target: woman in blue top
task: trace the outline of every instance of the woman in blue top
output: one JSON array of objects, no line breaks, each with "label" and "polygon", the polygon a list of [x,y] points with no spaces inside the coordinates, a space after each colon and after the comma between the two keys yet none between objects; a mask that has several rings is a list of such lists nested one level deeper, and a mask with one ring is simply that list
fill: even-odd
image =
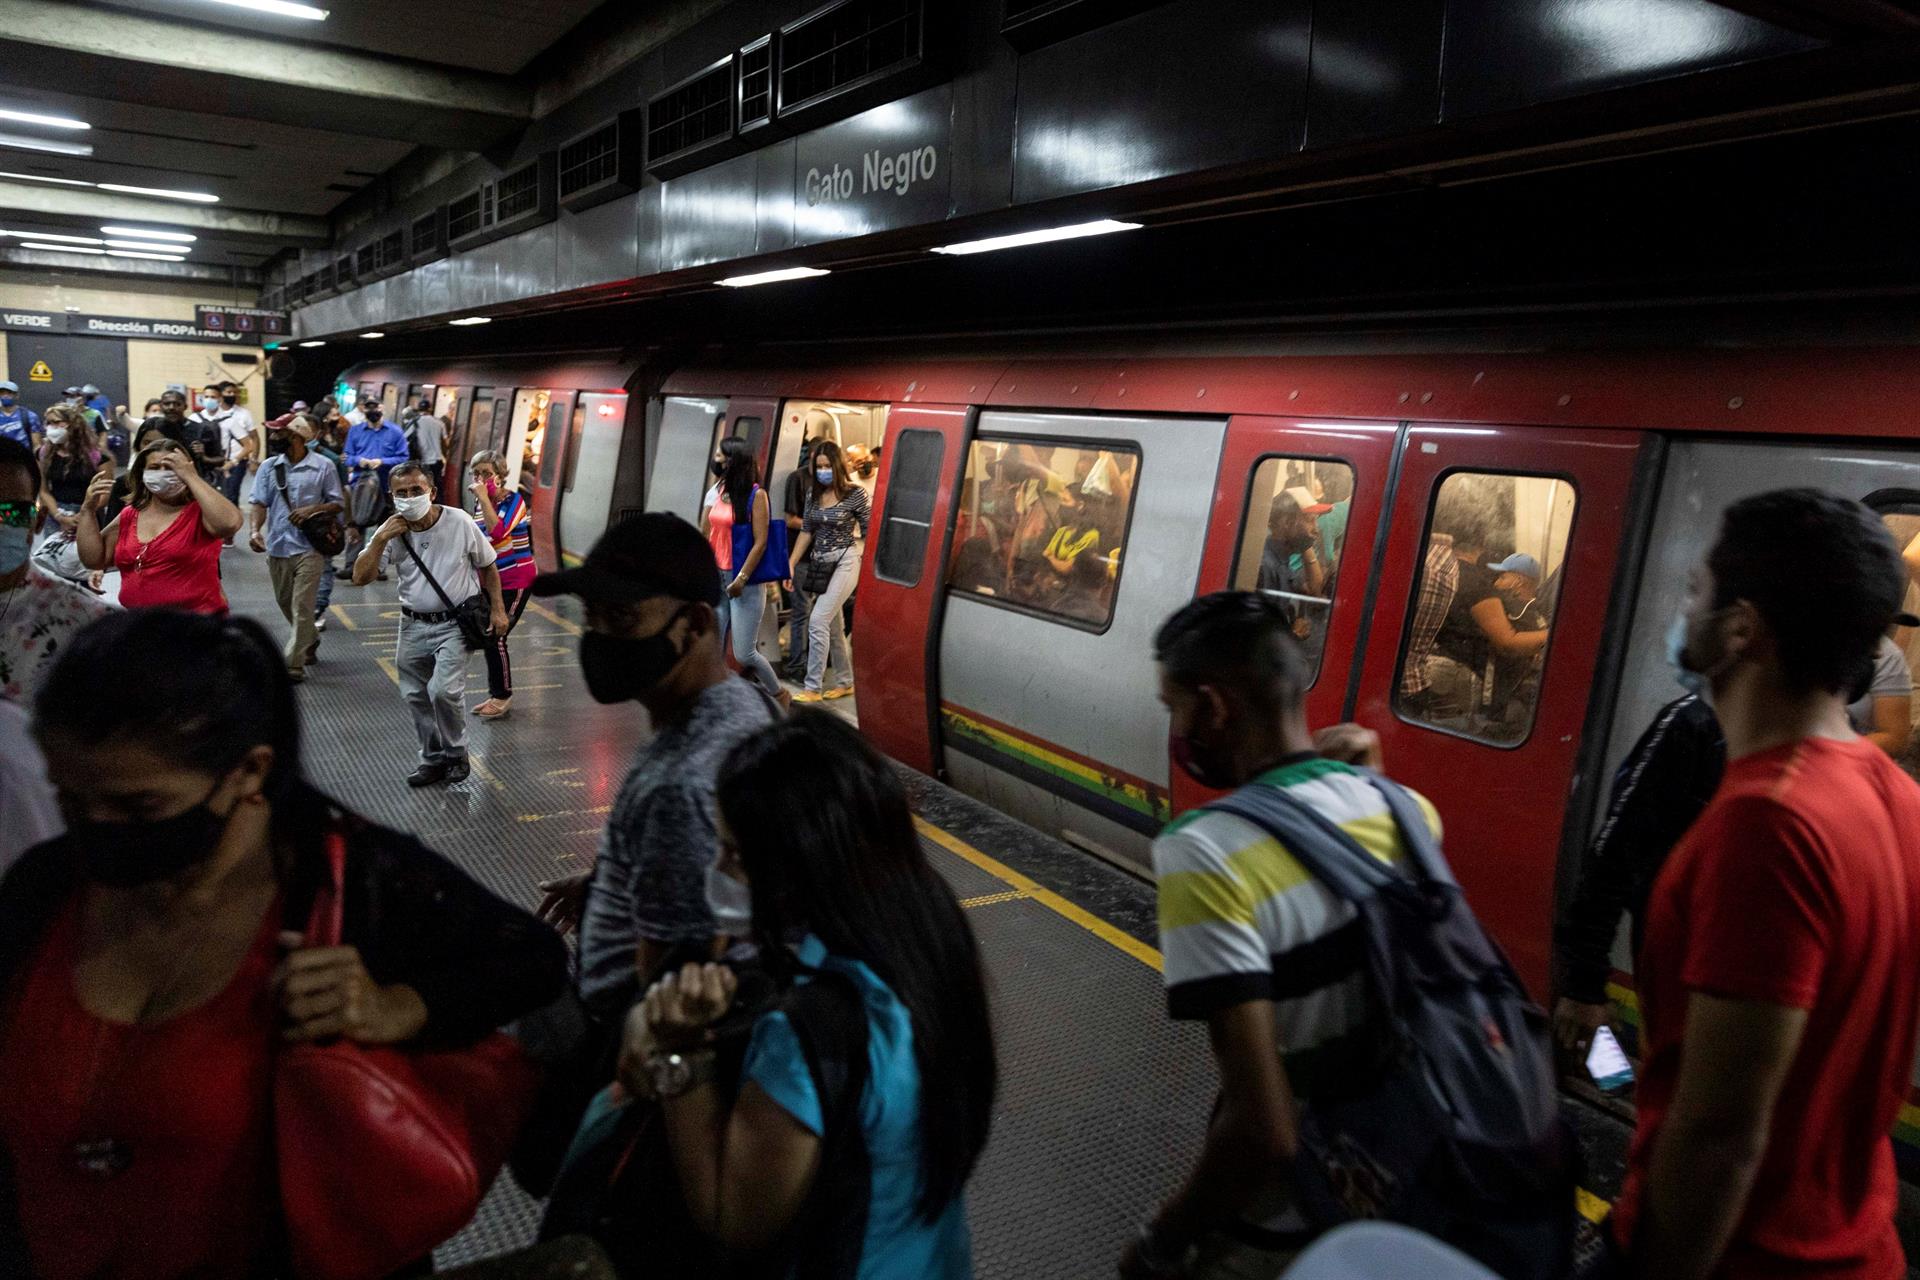
[{"label": "woman in blue top", "polygon": [[[857,731],[830,714],[803,712],[739,744],[723,764],[718,784],[720,853],[710,880],[710,896],[724,900],[752,893],[752,930],[767,969],[783,984],[806,983],[824,972],[851,982],[865,1008],[868,1078],[857,1104],[860,1141],[871,1177],[844,1189],[829,1181],[835,1203],[866,1193],[862,1239],[832,1242],[837,1257],[857,1243],[856,1280],[960,1280],[971,1275],[970,1243],[962,1193],[990,1128],[997,1073],[985,986],[975,939],[951,890],[926,860],[898,777]],[[713,1084],[705,1031],[733,1002],[733,971],[711,964],[688,966],[656,983],[631,1018],[624,1077],[644,1063],[663,1104],[669,1141],[687,1206],[696,1224],[730,1249],[752,1250],[792,1238],[815,1182],[845,1172],[822,1159],[827,1125],[814,1077],[787,1012],[764,1013],[754,1025],[739,1094],[732,1106]]]}]

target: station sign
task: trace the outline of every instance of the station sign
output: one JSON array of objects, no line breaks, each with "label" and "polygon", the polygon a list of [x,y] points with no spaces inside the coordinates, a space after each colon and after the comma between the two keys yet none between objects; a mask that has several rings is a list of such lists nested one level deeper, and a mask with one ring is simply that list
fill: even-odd
[{"label": "station sign", "polygon": [[150,340],[257,344],[260,340],[260,329],[237,330],[207,326],[195,321],[0,309],[0,330],[49,334],[129,338]]},{"label": "station sign", "polygon": [[258,309],[201,305],[196,308],[197,323],[204,329],[229,333],[283,336],[290,332],[290,321],[286,312]]},{"label": "station sign", "polygon": [[952,187],[952,87],[944,85],[884,105],[796,138],[795,193],[795,239],[804,244],[941,221],[948,216]]}]

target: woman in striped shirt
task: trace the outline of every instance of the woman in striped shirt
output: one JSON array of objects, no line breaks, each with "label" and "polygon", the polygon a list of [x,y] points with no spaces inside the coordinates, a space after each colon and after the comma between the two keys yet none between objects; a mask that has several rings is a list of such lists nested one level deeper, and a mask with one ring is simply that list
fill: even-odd
[{"label": "woman in striped shirt", "polygon": [[510,490],[506,486],[507,466],[500,452],[484,449],[474,453],[469,465],[471,481],[468,487],[476,499],[476,522],[493,546],[509,623],[506,629],[497,633],[483,652],[488,671],[490,697],[472,710],[477,717],[493,721],[509,714],[512,691],[508,638],[525,609],[536,572],[532,543],[533,527],[528,496],[518,489]]}]

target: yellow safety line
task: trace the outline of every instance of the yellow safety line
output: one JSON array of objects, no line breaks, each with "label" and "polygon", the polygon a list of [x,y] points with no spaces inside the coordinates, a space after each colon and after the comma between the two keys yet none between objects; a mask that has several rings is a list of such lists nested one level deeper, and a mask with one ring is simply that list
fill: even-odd
[{"label": "yellow safety line", "polygon": [[563,617],[535,600],[529,600],[528,608],[538,613],[574,636],[581,636],[582,628],[577,624]]},{"label": "yellow safety line", "polygon": [[1609,1202],[1581,1187],[1575,1187],[1576,1207],[1581,1216],[1591,1223],[1597,1225],[1605,1219],[1610,1211]]},{"label": "yellow safety line", "polygon": [[1026,900],[1028,895],[1022,891],[1010,890],[961,899],[960,904],[963,909],[972,909],[1009,901]]},{"label": "yellow safety line", "polygon": [[926,838],[1077,925],[1156,971],[1162,970],[1162,957],[1158,951],[1038,883],[916,815],[915,825]]},{"label": "yellow safety line", "polygon": [[396,686],[400,684],[396,665],[390,658],[384,657],[377,657],[376,662]]},{"label": "yellow safety line", "polygon": [[341,624],[351,631],[359,630],[358,626],[346,611],[342,604],[335,603],[330,605],[328,612],[334,616]]}]

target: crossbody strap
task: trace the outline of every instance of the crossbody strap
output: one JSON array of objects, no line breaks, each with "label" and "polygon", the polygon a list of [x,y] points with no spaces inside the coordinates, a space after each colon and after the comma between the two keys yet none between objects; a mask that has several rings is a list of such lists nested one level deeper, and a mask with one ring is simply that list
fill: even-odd
[{"label": "crossbody strap", "polygon": [[456,606],[427,567],[412,543],[410,533],[402,533],[402,540],[409,554],[423,575],[439,596],[449,612],[456,611]]},{"label": "crossbody strap", "polygon": [[293,509],[286,477],[286,464],[284,455],[280,460],[275,472],[279,490],[284,502],[289,507],[289,517]]}]

